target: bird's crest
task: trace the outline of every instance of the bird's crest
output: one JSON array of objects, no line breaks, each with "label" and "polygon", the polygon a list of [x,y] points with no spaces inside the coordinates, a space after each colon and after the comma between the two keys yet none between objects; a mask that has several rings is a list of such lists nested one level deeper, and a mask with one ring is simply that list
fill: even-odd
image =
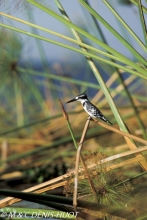
[{"label": "bird's crest", "polygon": [[78,97],[86,96],[87,98],[87,93],[86,95],[87,89],[85,92],[77,96]]}]

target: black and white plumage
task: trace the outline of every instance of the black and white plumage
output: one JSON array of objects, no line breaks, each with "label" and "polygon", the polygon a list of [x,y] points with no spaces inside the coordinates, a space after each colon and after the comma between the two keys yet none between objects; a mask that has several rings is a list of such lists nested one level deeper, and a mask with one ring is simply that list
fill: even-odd
[{"label": "black and white plumage", "polygon": [[80,101],[83,106],[84,110],[93,118],[98,119],[100,119],[112,125],[112,124],[109,120],[108,121],[105,117],[97,107],[90,102],[87,96],[86,91],[84,93],[77,96],[73,99],[65,103],[68,103],[76,101]]}]

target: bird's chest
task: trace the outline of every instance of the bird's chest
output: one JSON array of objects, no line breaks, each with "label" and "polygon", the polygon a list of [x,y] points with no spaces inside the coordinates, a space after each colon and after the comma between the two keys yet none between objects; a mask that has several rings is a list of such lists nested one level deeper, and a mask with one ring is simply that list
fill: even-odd
[{"label": "bird's chest", "polygon": [[88,103],[85,103],[85,105],[83,105],[84,110],[90,115],[90,116],[95,117],[97,113],[97,109],[92,105]]}]

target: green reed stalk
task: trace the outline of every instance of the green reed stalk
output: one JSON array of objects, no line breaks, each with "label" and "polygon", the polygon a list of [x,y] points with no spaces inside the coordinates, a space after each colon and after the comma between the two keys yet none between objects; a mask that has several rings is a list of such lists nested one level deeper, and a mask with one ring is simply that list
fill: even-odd
[{"label": "green reed stalk", "polygon": [[[119,69],[115,67],[115,70],[117,74],[118,78],[119,81],[122,86],[123,86],[124,90],[125,93],[133,109],[135,117],[136,117],[138,123],[140,128],[141,128],[143,135],[144,138],[147,139],[147,136],[145,128],[139,115],[136,107],[133,100],[131,95],[126,85],[125,84],[122,76]],[[91,15],[95,24],[95,25],[97,28],[104,42],[104,43],[108,44],[107,43],[106,39],[102,31],[101,30],[101,29],[96,20],[95,16]],[[103,0],[106,5],[116,16],[120,21],[124,24],[123,20],[120,17],[116,12],[111,6],[112,5],[108,4],[106,0]],[[130,30],[131,31],[129,27],[127,25],[123,25],[126,26],[124,27]],[[133,37],[136,39],[136,35],[134,33]],[[110,58],[111,60],[111,61],[115,62],[116,61]],[[89,3],[86,0],[86,2],[89,6],[90,7]],[[138,36],[137,39],[139,39]],[[144,49],[146,49],[145,46]],[[133,34],[132,31],[131,33]]]},{"label": "green reed stalk", "polygon": [[[122,130],[128,132],[129,132],[122,119],[119,113],[117,108],[114,103],[113,99],[112,99],[108,89],[103,80],[101,76],[92,59],[93,58],[87,58],[87,61],[93,72],[97,80],[100,85],[101,88],[104,93],[111,108],[115,117],[117,122]],[[55,0],[58,5],[58,6],[60,10],[63,14],[67,21],[71,22],[64,9],[61,5],[61,3],[57,0]],[[77,32],[73,29],[72,30],[72,31],[75,37],[78,41],[82,42],[81,38],[80,37]],[[82,47],[81,49],[85,51],[86,49]]]}]

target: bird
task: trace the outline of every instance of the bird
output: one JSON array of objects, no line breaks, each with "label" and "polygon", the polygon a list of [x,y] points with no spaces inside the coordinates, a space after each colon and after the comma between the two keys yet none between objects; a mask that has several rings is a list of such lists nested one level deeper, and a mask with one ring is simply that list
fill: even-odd
[{"label": "bird", "polygon": [[68,103],[76,101],[80,101],[85,111],[89,114],[91,118],[100,119],[105,122],[111,124],[109,125],[113,125],[101,112],[95,105],[90,102],[87,96],[86,91],[85,92],[77,96],[71,100],[65,103]]}]

